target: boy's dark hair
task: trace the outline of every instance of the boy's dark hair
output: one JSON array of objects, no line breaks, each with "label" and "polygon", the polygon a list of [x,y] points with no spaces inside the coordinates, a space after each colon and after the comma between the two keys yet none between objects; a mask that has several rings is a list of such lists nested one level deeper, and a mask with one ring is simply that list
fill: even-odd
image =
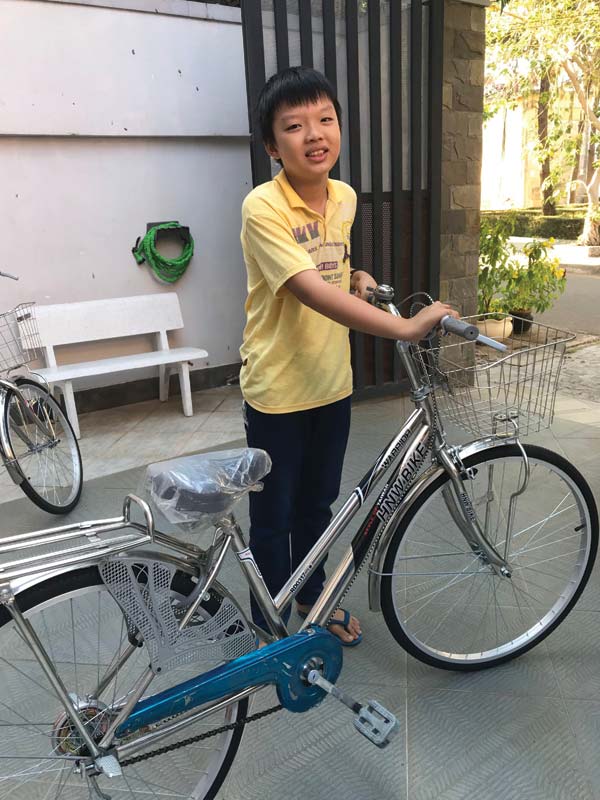
[{"label": "boy's dark hair", "polygon": [[324,75],[315,69],[300,66],[287,68],[271,76],[262,89],[259,96],[257,109],[262,139],[266,145],[274,146],[273,121],[276,112],[284,104],[294,107],[316,102],[321,98],[326,97],[333,103],[340,127],[342,122],[342,115],[341,108],[332,85]]}]

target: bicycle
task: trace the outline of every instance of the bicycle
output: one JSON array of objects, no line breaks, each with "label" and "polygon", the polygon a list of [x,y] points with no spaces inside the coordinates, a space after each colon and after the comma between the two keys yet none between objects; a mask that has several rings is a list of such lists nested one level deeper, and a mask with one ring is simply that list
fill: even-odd
[{"label": "bicycle", "polygon": [[[412,388],[413,411],[341,507],[317,543],[274,599],[268,592],[232,511],[237,499],[257,488],[270,466],[266,452],[251,449],[189,457],[149,466],[144,486],[155,511],[189,537],[206,518],[216,523],[211,543],[202,547],[156,529],[153,511],[143,498],[127,495],[121,516],[3,538],[0,572],[0,799],[27,800],[33,796],[93,800],[121,797],[164,796],[210,800],[217,793],[235,757],[245,724],[282,708],[299,713],[319,704],[328,693],[352,708],[356,730],[382,748],[398,730],[395,716],[375,701],[361,704],[334,685],[342,668],[342,644],[324,627],[367,561],[371,607],[382,610],[392,636],[417,658],[441,668],[463,670],[493,667],[534,647],[565,619],[589,579],[598,544],[598,516],[591,491],[578,471],[561,456],[537,446],[522,445],[519,434],[549,424],[567,334],[535,324],[526,337],[510,339],[499,356],[481,348],[472,322],[445,319],[441,326],[452,335],[419,347],[400,342],[397,347]],[[390,475],[298,633],[289,634],[281,615],[310,573],[336,541],[385,475]],[[268,632],[251,625],[231,593],[216,580],[227,552],[232,551],[267,620]],[[467,423],[479,438],[461,447],[447,444],[441,415]],[[280,704],[248,717],[248,697],[268,685],[275,685]],[[378,287],[375,300],[394,314],[391,289]]]},{"label": "bicycle", "polygon": [[[7,312],[0,314],[0,456],[9,476],[36,505],[51,514],[66,514],[74,508],[80,499],[83,480],[81,458],[77,440],[66,416],[46,385],[33,378],[35,373],[20,375],[10,381],[9,374],[26,366],[39,357],[41,348],[33,303],[24,303]],[[0,276],[18,280],[15,276],[0,272]]]}]

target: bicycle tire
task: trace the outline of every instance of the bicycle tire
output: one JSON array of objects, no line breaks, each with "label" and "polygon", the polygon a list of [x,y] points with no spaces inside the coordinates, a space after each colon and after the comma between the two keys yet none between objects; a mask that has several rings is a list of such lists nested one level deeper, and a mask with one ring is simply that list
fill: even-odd
[{"label": "bicycle tire", "polygon": [[[493,667],[525,653],[549,635],[570,613],[590,577],[598,546],[598,516],[592,492],[579,471],[561,456],[538,446],[525,446],[532,473],[526,490],[517,500],[508,558],[512,571],[511,577],[497,576],[470,547],[450,515],[441,492],[450,482],[444,471],[419,495],[393,534],[384,561],[380,603],[388,628],[399,644],[420,661],[442,669],[471,670]],[[488,509],[488,539],[504,554],[509,495],[518,489],[523,475],[523,459],[517,445],[497,445],[463,460],[466,467],[475,469],[473,479],[463,481],[483,529]]]},{"label": "bicycle tire", "polygon": [[7,390],[2,423],[6,437],[15,455],[15,462],[24,477],[19,487],[38,507],[51,514],[66,514],[75,508],[81,496],[83,481],[83,473],[81,456],[76,436],[68,419],[55,399],[43,386],[28,378],[19,378],[16,382],[35,414],[42,415],[45,423],[50,423],[54,435],[52,440],[41,441],[43,435],[36,425],[27,419],[21,410],[18,398],[14,391]]},{"label": "bicycle tire", "polygon": [[[0,700],[3,724],[0,728],[0,800],[32,800],[32,782],[39,797],[51,796],[57,800],[89,800],[89,790],[81,775],[73,773],[73,761],[64,761],[75,738],[71,733],[58,744],[62,708],[28,647],[19,636],[6,609],[0,607]],[[49,579],[19,594],[16,600],[41,639],[52,660],[60,665],[60,675],[69,691],[83,698],[87,690],[96,685],[110,661],[120,651],[113,649],[107,639],[119,639],[118,646],[127,646],[127,625],[120,610],[103,583],[96,567],[84,567]],[[98,788],[113,797],[122,797],[126,800],[145,800],[149,796],[185,797],[191,800],[213,800],[231,767],[243,734],[243,726],[211,738],[123,768],[123,777],[98,777]],[[114,689],[109,687],[101,696],[115,705],[127,695],[127,688],[148,665],[148,657],[143,646],[134,653],[114,679]],[[247,715],[248,701],[246,697],[215,715],[192,724],[174,737],[177,741],[242,719]],[[156,676],[147,693],[153,694],[202,671],[197,663],[184,665],[164,675]],[[174,595],[188,594],[195,585],[190,576],[178,570],[171,584]],[[220,595],[213,586],[210,600],[200,605],[206,609],[220,602]],[[108,712],[99,708],[92,712],[99,726]],[[170,737],[147,747],[150,752],[175,740]],[[215,762],[207,763],[209,748],[215,745]],[[96,631],[91,621],[94,615],[99,623]]]}]

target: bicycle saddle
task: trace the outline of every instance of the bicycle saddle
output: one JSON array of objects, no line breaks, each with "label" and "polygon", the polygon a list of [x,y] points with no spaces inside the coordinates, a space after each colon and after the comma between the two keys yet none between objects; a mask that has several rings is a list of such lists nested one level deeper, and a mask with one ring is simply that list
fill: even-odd
[{"label": "bicycle saddle", "polygon": [[151,464],[146,469],[144,487],[152,503],[159,509],[169,522],[176,524],[198,522],[204,515],[226,514],[240,498],[250,491],[260,491],[262,487],[261,480],[271,470],[271,459],[265,451],[252,448],[245,448],[236,450],[222,451],[184,457]]}]

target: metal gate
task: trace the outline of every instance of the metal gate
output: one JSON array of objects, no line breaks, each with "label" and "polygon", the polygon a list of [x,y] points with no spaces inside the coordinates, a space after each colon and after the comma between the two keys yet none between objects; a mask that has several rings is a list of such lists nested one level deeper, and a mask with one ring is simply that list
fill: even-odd
[{"label": "metal gate", "polygon": [[[437,298],[439,285],[442,119],[443,0],[241,0],[250,131],[253,181],[255,186],[272,178],[272,166],[261,142],[255,112],[257,97],[268,76],[290,65],[312,66],[325,73],[336,89],[343,111],[342,153],[332,176],[350,183],[358,194],[358,207],[352,235],[352,266],[370,272],[378,282],[394,285],[397,301],[417,290],[427,290]],[[392,343],[353,332],[353,367],[356,396],[397,392],[403,377]]]}]

